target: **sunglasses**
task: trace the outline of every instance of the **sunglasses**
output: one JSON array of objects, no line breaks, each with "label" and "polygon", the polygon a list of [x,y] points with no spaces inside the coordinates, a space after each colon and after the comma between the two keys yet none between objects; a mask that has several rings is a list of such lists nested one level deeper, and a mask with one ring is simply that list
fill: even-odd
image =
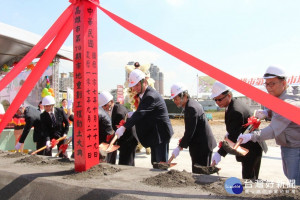
[{"label": "sunglasses", "polygon": [[223,97],[218,99],[214,99],[215,102],[220,102],[229,94],[227,94]]}]

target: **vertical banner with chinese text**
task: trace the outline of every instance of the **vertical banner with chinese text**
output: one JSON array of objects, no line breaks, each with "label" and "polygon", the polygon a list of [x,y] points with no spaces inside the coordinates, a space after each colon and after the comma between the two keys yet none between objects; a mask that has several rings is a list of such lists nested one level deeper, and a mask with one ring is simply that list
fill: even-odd
[{"label": "vertical banner with chinese text", "polygon": [[73,60],[74,64],[74,102],[73,106],[74,110],[74,147],[75,167],[75,171],[79,172],[88,170],[93,166],[99,163],[99,146],[98,119],[98,93],[97,70],[97,9],[96,5],[87,0],[82,0],[75,4],[73,10],[73,20],[74,25],[73,30],[73,51],[74,56]]}]

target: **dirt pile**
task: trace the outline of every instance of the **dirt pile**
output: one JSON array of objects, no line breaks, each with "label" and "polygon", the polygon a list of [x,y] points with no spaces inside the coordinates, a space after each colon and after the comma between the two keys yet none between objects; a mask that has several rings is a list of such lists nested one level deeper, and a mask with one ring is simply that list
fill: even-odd
[{"label": "dirt pile", "polygon": [[49,157],[42,157],[35,155],[30,155],[32,156],[27,156],[18,160],[14,162],[17,163],[27,164],[36,165],[67,165],[74,164],[74,161],[73,161],[68,158],[64,158],[58,159]]},{"label": "dirt pile", "polygon": [[92,178],[102,176],[112,175],[113,174],[121,171],[121,169],[117,168],[114,167],[104,163],[102,163],[93,167],[86,171],[82,172],[75,172],[74,170],[74,174],[67,175],[63,178],[67,179],[82,180],[83,180]]},{"label": "dirt pile", "polygon": [[8,153],[2,157],[7,158],[17,158],[26,156],[28,154],[18,152],[14,153],[9,153],[5,152]]},{"label": "dirt pile", "polygon": [[196,186],[195,180],[192,175],[192,173],[187,172],[184,170],[181,172],[177,170],[171,170],[165,173],[161,173],[153,177],[147,178],[142,181],[143,182],[148,185],[163,187],[181,187]]}]

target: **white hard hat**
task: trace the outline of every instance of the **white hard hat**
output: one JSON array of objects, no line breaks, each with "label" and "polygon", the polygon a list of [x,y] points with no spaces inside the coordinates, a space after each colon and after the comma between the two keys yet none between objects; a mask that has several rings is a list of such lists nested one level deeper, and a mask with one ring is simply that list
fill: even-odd
[{"label": "white hard hat", "polygon": [[184,84],[182,83],[176,83],[172,85],[171,88],[171,95],[170,99],[172,99],[178,95],[179,94],[185,91],[187,91],[187,90]]},{"label": "white hard hat", "polygon": [[216,81],[213,85],[212,90],[211,98],[214,98],[218,96],[224,92],[230,89],[228,88],[230,87],[228,87],[220,82]]},{"label": "white hard hat", "polygon": [[2,104],[0,102],[0,114],[5,114],[5,110]]},{"label": "white hard hat", "polygon": [[129,78],[129,83],[128,87],[132,87],[136,85],[137,83],[143,79],[145,79],[145,73],[138,69],[135,69],[130,73]]},{"label": "white hard hat", "polygon": [[110,101],[114,98],[113,97],[109,92],[105,91],[101,92],[98,96],[98,102],[100,107],[104,106],[105,105]]},{"label": "white hard hat", "polygon": [[285,71],[282,68],[274,66],[269,66],[266,71],[263,77],[264,79],[268,79],[278,77],[286,77]]},{"label": "white hard hat", "polygon": [[42,100],[42,104],[43,106],[50,105],[55,105],[55,101],[53,96],[49,95],[47,96],[45,96]]}]

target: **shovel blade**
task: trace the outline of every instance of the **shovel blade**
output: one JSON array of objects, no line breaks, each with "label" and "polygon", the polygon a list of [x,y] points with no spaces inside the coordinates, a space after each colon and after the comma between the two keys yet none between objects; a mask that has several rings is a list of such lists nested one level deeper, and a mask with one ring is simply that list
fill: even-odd
[{"label": "shovel blade", "polygon": [[[239,146],[238,147],[235,151],[236,151],[240,154],[244,156],[249,152],[249,150],[243,147]],[[225,138],[225,142],[226,140],[227,142],[232,149],[233,151],[234,149],[235,143],[230,140],[231,139]]]},{"label": "shovel blade", "polygon": [[104,142],[99,145],[100,152],[104,152],[109,153],[116,151],[118,149],[119,149],[120,146],[118,145],[112,145],[110,149],[109,146],[109,144],[108,143],[104,143]]}]

